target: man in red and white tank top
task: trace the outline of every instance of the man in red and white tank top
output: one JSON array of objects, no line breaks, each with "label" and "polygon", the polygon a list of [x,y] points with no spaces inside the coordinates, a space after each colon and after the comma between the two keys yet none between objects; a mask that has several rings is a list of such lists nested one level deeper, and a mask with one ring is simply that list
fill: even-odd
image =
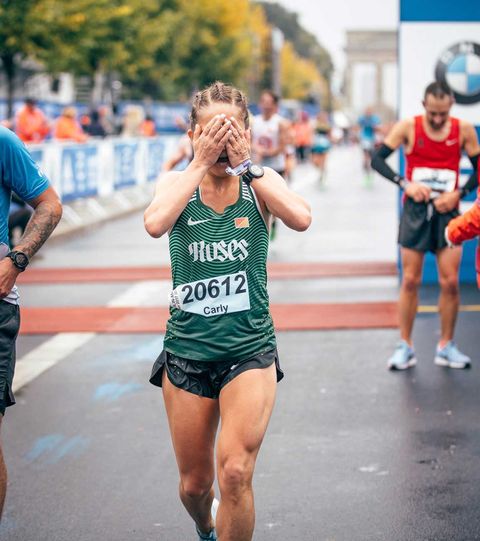
[{"label": "man in red and white tank top", "polygon": [[[435,357],[435,364],[452,368],[468,368],[471,363],[470,358],[459,351],[453,340],[455,324],[459,305],[458,275],[461,258],[461,247],[448,248],[444,233],[449,222],[459,215],[458,208],[460,199],[478,187],[478,162],[480,148],[473,124],[449,116],[454,100],[450,90],[436,81],[426,88],[423,104],[425,111],[423,115],[400,121],[395,124],[382,145],[373,156],[371,167],[404,190],[404,204],[398,239],[401,249],[403,276],[399,301],[399,313],[401,340],[388,363],[389,369],[406,369],[417,364],[412,341],[412,331],[418,305],[418,288],[421,282],[424,257],[426,252],[431,251],[436,255],[440,286],[439,306],[441,325],[441,334]],[[406,178],[393,171],[385,161],[388,156],[403,144],[406,158]],[[466,152],[472,163],[474,170],[464,187],[459,188],[459,171],[462,150]]]}]

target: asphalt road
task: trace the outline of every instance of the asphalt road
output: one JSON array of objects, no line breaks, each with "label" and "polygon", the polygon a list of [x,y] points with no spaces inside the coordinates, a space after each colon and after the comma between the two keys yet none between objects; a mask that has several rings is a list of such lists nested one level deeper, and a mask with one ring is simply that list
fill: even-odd
[{"label": "asphalt road", "polygon": [[[478,421],[480,377],[478,346],[479,311],[460,313],[457,336],[461,348],[475,360],[472,370],[454,371],[433,366],[433,355],[438,332],[438,314],[424,312],[418,316],[414,335],[419,365],[406,373],[388,373],[385,362],[397,340],[396,330],[279,332],[278,337],[281,364],[287,375],[279,385],[275,411],[258,461],[255,479],[257,517],[255,541],[472,541],[480,538],[480,430]],[[194,541],[194,527],[177,498],[177,473],[160,390],[147,384],[151,365],[162,347],[162,336],[147,334],[94,334],[82,337],[75,348],[68,348],[79,336],[20,336],[18,343],[19,367],[63,349],[61,360],[16,392],[17,405],[8,411],[3,426],[3,442],[10,475],[7,500],[0,532],[1,541]],[[327,188],[319,189],[310,167],[299,168],[294,186],[312,201],[315,218],[311,231],[300,236],[281,228],[270,257],[277,261],[314,261],[393,260],[395,256],[396,195],[391,186],[377,178],[372,188],[364,185],[359,172],[360,158],[358,151],[341,149],[332,154]],[[141,228],[141,215],[133,215],[46,247],[36,267],[166,264],[166,241],[147,239]],[[272,302],[296,302],[310,298],[312,302],[395,300],[398,289],[396,277],[331,279],[271,284]],[[22,286],[24,306],[74,306],[113,305],[132,284]],[[479,305],[480,296],[474,287],[463,287],[463,304]],[[437,293],[434,287],[422,289],[422,304],[434,305]],[[374,201],[382,228],[365,209]],[[347,192],[348,204],[341,206]]]}]

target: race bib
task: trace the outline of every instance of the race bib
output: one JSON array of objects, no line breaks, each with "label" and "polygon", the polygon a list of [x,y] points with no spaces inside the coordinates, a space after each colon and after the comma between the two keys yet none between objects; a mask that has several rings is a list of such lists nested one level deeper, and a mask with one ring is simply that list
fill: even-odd
[{"label": "race bib", "polygon": [[423,184],[431,188],[432,192],[431,197],[433,199],[446,192],[454,192],[456,185],[457,175],[456,171],[448,169],[436,169],[424,167],[413,168],[412,177],[411,181],[418,183]]},{"label": "race bib", "polygon": [[224,275],[180,285],[171,292],[169,296],[170,305],[175,308],[188,312],[197,314],[208,317],[243,311],[251,309],[250,308],[247,274],[243,271],[234,274]]}]

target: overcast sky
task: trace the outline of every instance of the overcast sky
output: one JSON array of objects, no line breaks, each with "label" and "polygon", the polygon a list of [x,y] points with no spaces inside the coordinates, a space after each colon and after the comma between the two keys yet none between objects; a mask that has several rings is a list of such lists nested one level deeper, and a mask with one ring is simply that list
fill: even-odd
[{"label": "overcast sky", "polygon": [[330,51],[337,71],[343,69],[345,61],[343,50],[345,43],[345,31],[359,29],[384,29],[389,30],[397,28],[399,0],[275,0],[286,8],[299,14],[299,20],[302,26],[317,36],[318,40]]}]

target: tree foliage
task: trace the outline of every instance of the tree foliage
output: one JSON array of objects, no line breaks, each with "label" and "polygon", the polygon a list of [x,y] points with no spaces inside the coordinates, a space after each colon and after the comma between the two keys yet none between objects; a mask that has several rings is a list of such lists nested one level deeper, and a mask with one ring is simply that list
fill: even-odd
[{"label": "tree foliage", "polygon": [[295,15],[274,4],[259,4],[246,0],[227,1],[223,0],[90,0],[0,0],[0,58],[7,76],[15,71],[15,66],[27,57],[40,62],[48,73],[69,72],[77,76],[89,76],[92,82],[115,77],[122,81],[124,97],[138,98],[149,97],[171,100],[189,98],[192,92],[218,79],[230,82],[254,95],[263,87],[271,85],[271,22],[280,27],[288,40],[282,53],[283,90],[286,97],[306,97],[319,82],[319,73],[328,74],[329,57],[312,36],[300,27]]}]

